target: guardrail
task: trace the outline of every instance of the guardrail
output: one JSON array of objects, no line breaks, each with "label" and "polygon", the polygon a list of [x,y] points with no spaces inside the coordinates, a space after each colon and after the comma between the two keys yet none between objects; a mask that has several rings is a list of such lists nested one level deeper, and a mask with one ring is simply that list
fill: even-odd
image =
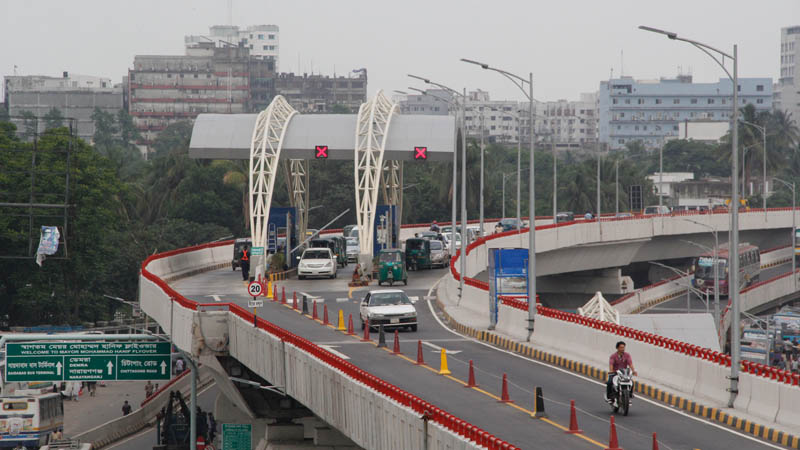
[{"label": "guardrail", "polygon": [[[252,314],[244,308],[232,303],[199,304],[182,296],[165,282],[162,276],[172,279],[187,273],[197,273],[217,266],[217,260],[228,260],[231,241],[202,245],[151,256],[142,265],[140,284],[141,303],[144,310],[158,321],[172,335],[176,346],[185,350],[192,349],[190,330],[198,310],[207,306],[219,310],[211,314],[227,314],[232,318],[230,337],[232,352],[242,346],[251,349],[255,331],[260,333],[259,353],[248,351],[241,357],[258,357],[251,368],[271,373],[265,377],[275,384],[285,382],[287,393],[305,405],[333,426],[337,427],[359,445],[370,448],[404,449],[420,447],[423,438],[418,434],[427,429],[429,448],[460,448],[517,449],[514,446],[424,400],[377,377],[305,339]],[[358,418],[350,417],[352,411],[338,410],[325,399],[319,400],[315,397],[323,393],[313,387],[312,379],[330,379],[329,383],[320,383],[328,389],[342,388],[338,395],[349,396],[348,400],[360,405]],[[398,440],[382,438],[376,442],[375,434],[362,427],[368,424],[399,428],[397,432]],[[294,368],[297,376],[308,381],[302,384],[284,372],[284,367]],[[181,331],[177,336],[172,330],[176,323]],[[430,421],[433,426],[422,427],[423,420]],[[159,275],[152,272],[153,268],[164,269]],[[337,423],[337,414],[348,419]],[[163,261],[174,256],[178,261]],[[283,363],[276,363],[275,358],[280,358]],[[219,251],[220,246],[229,251]],[[345,401],[337,407],[344,408]]]},{"label": "guardrail", "polygon": [[[594,347],[600,341],[610,349],[614,345],[607,337],[626,338],[641,346],[641,354],[661,356],[652,358],[646,356],[647,362],[660,369],[651,374],[654,380],[660,380],[670,387],[723,403],[729,394],[725,389],[728,383],[726,376],[731,364],[730,355],[627,327],[537,305],[538,318],[534,334],[539,340],[563,352],[572,352],[575,348]],[[800,422],[800,375],[755,363],[742,362],[739,393],[736,402],[736,408],[772,422],[793,426]],[[522,328],[524,317],[502,320],[512,311],[528,311],[528,301],[504,298],[499,312],[498,329],[507,330],[511,327]],[[465,285],[471,287],[462,294],[470,302],[461,302],[462,307],[474,302],[482,313],[489,310],[483,304],[488,302],[488,284],[465,276]],[[513,231],[480,238],[467,247],[466,255],[493,240],[517,233]],[[779,279],[791,278],[789,273],[758,283],[744,290],[743,294],[760,289]],[[460,277],[457,268],[460,251],[451,260],[451,280],[458,281]],[[536,227],[536,231],[577,225],[577,221]],[[649,217],[599,219],[603,221],[653,220]],[[599,348],[580,353],[585,360],[595,354],[605,354]],[[681,216],[702,215],[696,213],[679,213],[668,216]],[[775,208],[768,211],[792,211],[792,208]],[[764,210],[750,210],[742,214],[762,212]],[[592,361],[603,367],[607,361]],[[651,289],[670,282],[666,280]],[[512,337],[521,334],[511,330]],[[703,215],[724,213],[707,212]],[[521,233],[528,233],[527,227]]]}]

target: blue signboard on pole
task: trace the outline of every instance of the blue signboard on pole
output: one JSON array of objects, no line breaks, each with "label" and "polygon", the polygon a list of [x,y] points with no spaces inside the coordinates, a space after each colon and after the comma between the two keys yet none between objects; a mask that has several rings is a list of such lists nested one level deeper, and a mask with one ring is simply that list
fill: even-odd
[{"label": "blue signboard on pole", "polygon": [[527,295],[528,284],[527,279],[528,249],[514,248],[503,248],[501,249],[491,249],[489,253],[489,266],[490,302],[490,321],[492,325],[496,324],[498,309],[498,296],[523,296]]}]

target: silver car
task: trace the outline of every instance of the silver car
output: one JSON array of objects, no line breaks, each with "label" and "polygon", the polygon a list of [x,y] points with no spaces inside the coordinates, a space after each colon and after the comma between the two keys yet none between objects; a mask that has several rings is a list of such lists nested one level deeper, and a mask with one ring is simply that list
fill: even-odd
[{"label": "silver car", "polygon": [[445,267],[449,265],[450,257],[450,253],[446,248],[443,242],[439,240],[430,240],[430,247],[431,259],[432,265],[436,265],[440,267]]},{"label": "silver car", "polygon": [[346,240],[346,251],[348,262],[357,262],[360,250],[359,239],[355,237],[348,237]]}]

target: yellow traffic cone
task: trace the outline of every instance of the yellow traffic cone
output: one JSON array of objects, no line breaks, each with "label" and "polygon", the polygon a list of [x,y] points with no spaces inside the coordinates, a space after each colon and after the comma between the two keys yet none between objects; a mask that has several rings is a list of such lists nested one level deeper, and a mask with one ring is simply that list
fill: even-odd
[{"label": "yellow traffic cone", "polygon": [[267,282],[267,291],[265,296],[268,298],[272,298],[273,294],[272,280],[271,282],[271,280]]},{"label": "yellow traffic cone", "polygon": [[338,319],[338,324],[336,329],[339,331],[346,331],[346,329],[344,321],[343,310],[341,309],[339,310]]},{"label": "yellow traffic cone", "polygon": [[452,371],[449,371],[447,361],[446,351],[443,347],[441,350],[440,367],[438,374],[443,375],[450,375]]}]

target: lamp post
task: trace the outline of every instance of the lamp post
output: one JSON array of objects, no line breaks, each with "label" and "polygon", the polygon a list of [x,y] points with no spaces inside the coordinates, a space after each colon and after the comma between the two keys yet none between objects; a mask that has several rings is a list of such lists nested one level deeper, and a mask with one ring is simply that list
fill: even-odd
[{"label": "lamp post", "polygon": [[752,148],[752,146],[748,146],[743,148],[742,153],[742,171],[741,190],[741,194],[742,198],[746,198],[746,194],[745,179],[746,179],[745,174],[746,162],[745,164],[746,159],[746,155],[748,151]]},{"label": "lamp post", "polygon": [[[536,312],[536,276],[535,233],[535,173],[534,150],[534,134],[533,105],[534,99],[532,91],[532,71],[527,79],[506,71],[492,67],[487,64],[461,58],[461,60],[468,63],[477,65],[486,70],[491,70],[500,74],[509,80],[522,91],[529,101],[529,126],[530,148],[529,193],[529,261],[527,270],[528,280],[528,340],[530,340],[533,330]],[[526,93],[525,87],[526,82],[528,88]]]},{"label": "lamp post", "polygon": [[615,162],[615,215],[619,215],[619,161],[618,158]]},{"label": "lamp post", "polygon": [[557,156],[555,138],[555,132],[552,135],[552,143],[553,165],[553,219],[553,223],[556,224],[557,206]]},{"label": "lamp post", "polygon": [[[466,199],[466,132],[465,128],[466,120],[466,89],[461,93],[449,87],[426,78],[410,74],[407,76],[422,81],[427,84],[435,86],[446,91],[452,95],[457,105],[460,97],[461,124],[462,162],[461,208],[462,224],[461,229],[462,235],[461,246],[459,288],[459,303],[463,294],[466,263],[466,232],[467,222]],[[455,242],[455,229],[456,228],[455,205],[457,169],[456,170],[457,160],[456,149],[454,149],[453,172],[453,201],[452,210],[451,234],[452,242]]]},{"label": "lamp post", "polygon": [[[688,277],[689,273],[686,271],[682,271],[676,268],[654,261],[650,261],[650,264],[665,268],[673,272],[682,277]],[[687,283],[687,314],[691,312],[691,298],[692,288]],[[681,283],[676,283],[679,285]]]},{"label": "lamp post", "polygon": [[[714,281],[714,315],[716,326],[719,327],[720,314],[719,305],[719,273],[718,250],[719,246],[718,239],[718,232],[716,228],[710,225],[699,222],[692,219],[685,218],[682,220],[710,229],[714,237],[715,245],[713,249],[713,259]],[[691,243],[695,245],[699,245],[692,242]]]},{"label": "lamp post", "polygon": [[[762,186],[762,207],[764,211],[765,221],[767,217],[766,204],[767,187],[766,172],[766,135],[767,137],[766,129],[766,125],[762,126],[755,123],[750,122],[742,120],[741,122],[745,124],[749,125],[755,128],[762,133],[762,166],[763,171]],[[744,162],[743,165],[744,168]]]},{"label": "lamp post", "polygon": [[796,231],[796,226],[795,219],[796,215],[795,210],[796,204],[795,189],[796,187],[794,182],[790,183],[786,181],[776,177],[772,178],[792,190],[792,224],[791,237],[790,241],[792,244],[792,274],[795,292],[797,289],[797,277],[795,272],[796,270],[796,258],[794,254],[796,242],[795,241]]},{"label": "lamp post", "polygon": [[[730,211],[729,248],[731,253],[738,254],[739,238],[738,211],[739,207],[738,182],[738,119],[739,115],[738,100],[738,46],[734,43],[732,55],[705,44],[689,39],[680,37],[675,33],[644,26],[639,26],[640,29],[666,35],[669,39],[687,42],[703,52],[717,63],[732,81],[732,162],[732,197],[731,202],[733,206]],[[738,385],[740,365],[740,321],[739,262],[737,257],[729,258],[730,269],[729,274],[729,286],[732,286],[729,295],[732,306],[731,335],[731,354],[730,397],[728,401],[728,407],[732,407],[738,393]],[[724,58],[732,59],[732,75],[725,66]]]},{"label": "lamp post", "polygon": [[[484,155],[485,151],[484,136],[484,116],[483,111],[481,111],[480,122],[480,190],[479,213],[479,232],[478,237],[482,237],[484,234]],[[466,230],[462,230],[462,239],[466,237]]]},{"label": "lamp post", "polygon": [[[503,198],[502,206],[502,210],[501,214],[502,218],[505,218],[505,191],[506,179],[513,175],[517,174],[521,171],[519,170],[511,172],[503,173],[502,176],[502,200]],[[517,196],[517,203],[519,204],[520,199]],[[524,167],[520,170],[525,170],[528,169]]]}]

